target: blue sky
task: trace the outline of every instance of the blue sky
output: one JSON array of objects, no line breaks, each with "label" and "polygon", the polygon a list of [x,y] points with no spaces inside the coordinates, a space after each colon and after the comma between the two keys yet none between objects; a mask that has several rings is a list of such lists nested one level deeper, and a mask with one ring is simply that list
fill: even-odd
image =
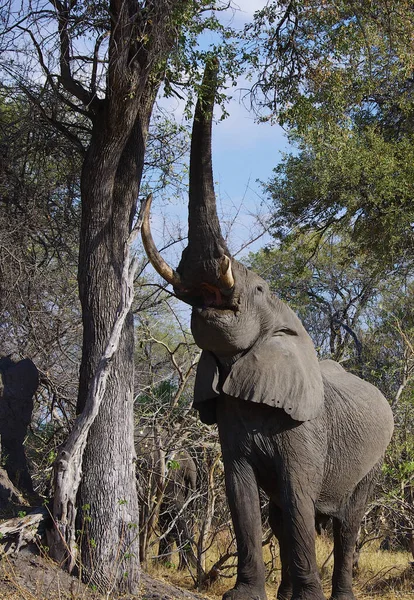
[{"label": "blue sky", "polygon": [[[224,120],[213,123],[213,166],[219,215],[223,221],[223,230],[227,229],[224,222],[231,222],[237,217],[230,230],[229,239],[230,250],[234,254],[250,239],[256,236],[259,230],[256,226],[254,215],[258,212],[265,216],[267,211],[266,206],[262,205],[263,195],[258,180],[265,181],[271,176],[272,170],[280,160],[281,153],[289,150],[289,145],[282,129],[277,125],[256,122],[253,113],[248,110],[242,100],[241,88],[246,87],[241,79],[239,87],[227,89],[228,95],[232,97],[227,106],[229,116]],[[167,221],[165,221],[165,204],[154,201],[152,223],[154,237],[157,243],[162,245],[162,239],[167,240],[169,235],[173,236],[178,222],[184,233],[186,229],[187,211],[187,199],[183,198],[181,202],[175,202],[167,208]],[[266,0],[237,0],[238,10],[219,15],[223,23],[241,29],[245,23],[252,20],[254,12],[266,4]],[[270,240],[270,236],[265,236],[237,255],[242,256],[249,251],[257,250]],[[176,119],[180,121],[183,107],[177,100],[168,102],[169,110],[174,112]],[[183,246],[168,251],[166,258],[173,264],[177,262]],[[221,116],[221,110],[217,108],[217,117]]]},{"label": "blue sky", "polygon": [[[252,112],[247,109],[249,98],[243,103],[242,94],[237,88],[231,88],[227,91],[233,97],[228,106],[229,117],[225,120],[215,124],[213,131],[213,156],[215,180],[220,184],[217,191],[223,200],[229,195],[237,204],[244,196],[248,203],[253,207],[261,200],[257,194],[261,194],[260,186],[256,183],[257,179],[264,180],[268,179],[274,166],[280,159],[280,152],[288,148],[287,141],[282,130],[279,126],[266,123],[257,123]],[[236,0],[240,10],[222,16],[223,24],[228,20],[233,27],[241,29],[245,23],[252,20],[254,12],[267,4],[266,0]],[[241,81],[241,86],[247,89],[248,85]]]},{"label": "blue sky", "polygon": [[[264,207],[260,208],[262,197],[262,190],[258,181],[265,181],[270,177],[272,170],[279,161],[282,152],[288,149],[287,139],[279,126],[266,123],[257,123],[252,112],[247,109],[249,99],[242,100],[245,93],[236,88],[231,88],[227,91],[232,97],[227,108],[230,117],[213,125],[213,166],[218,200],[230,217],[241,206],[240,217],[237,228],[232,232],[230,239],[233,251],[255,234],[252,230],[253,221],[248,215],[259,210],[265,211]],[[236,0],[239,10],[229,11],[221,16],[221,21],[241,30],[246,23],[252,20],[254,12],[265,6],[267,0]],[[250,248],[255,249],[262,246],[269,238],[265,238]],[[250,85],[241,80],[239,85],[245,89]]]},{"label": "blue sky", "polygon": [[[213,164],[218,202],[230,219],[240,210],[240,215],[237,220],[237,224],[230,233],[230,249],[234,252],[256,234],[254,214],[259,211],[264,217],[266,214],[266,206],[262,205],[263,195],[259,181],[265,181],[269,179],[273,169],[280,160],[281,154],[289,149],[289,145],[282,129],[277,125],[256,122],[253,114],[247,108],[249,100],[243,101],[243,93],[237,88],[227,90],[232,97],[227,108],[230,117],[213,125]],[[220,16],[223,24],[228,24],[237,29],[242,29],[245,23],[252,21],[254,13],[266,5],[268,0],[235,0],[234,6],[238,5],[238,10],[230,10]],[[240,254],[258,249],[271,239],[266,235]],[[239,86],[246,89],[249,85],[241,80]]]},{"label": "blue sky", "polygon": [[[217,122],[213,127],[213,161],[214,177],[216,184],[216,192],[218,199],[230,213],[242,205],[242,214],[246,223],[251,223],[251,219],[247,219],[249,212],[253,213],[257,211],[266,212],[266,206],[260,206],[263,198],[262,190],[259,181],[266,181],[270,177],[272,170],[280,160],[282,151],[288,151],[288,143],[283,131],[279,126],[255,122],[253,115],[241,104],[232,99],[228,108],[230,115],[225,121]],[[245,230],[240,222],[240,231],[234,232],[232,239],[233,245],[244,243],[254,231]],[[259,247],[263,245],[263,240]],[[258,247],[255,243],[254,248]]]}]

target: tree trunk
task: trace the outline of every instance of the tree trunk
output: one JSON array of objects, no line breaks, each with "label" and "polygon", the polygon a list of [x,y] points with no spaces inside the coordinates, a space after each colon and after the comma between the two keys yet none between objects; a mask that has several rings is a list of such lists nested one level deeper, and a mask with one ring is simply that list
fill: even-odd
[{"label": "tree trunk", "polygon": [[[142,99],[133,126],[120,153],[120,131],[113,133],[108,125],[109,117],[105,106],[95,123],[91,144],[84,164],[82,176],[82,216],[79,267],[79,284],[84,331],[78,403],[78,412],[83,409],[89,385],[109,337],[119,303],[120,289],[125,243],[129,236],[141,179],[148,126],[156,91]],[[133,318],[131,313],[125,321],[118,351],[115,355],[101,408],[92,426],[83,460],[83,477],[78,498],[82,534],[81,555],[83,579],[94,582],[100,589],[136,593],[139,580],[138,503],[135,475],[135,455],[133,439],[133,385],[134,381],[133,360],[134,339]]]},{"label": "tree trunk", "polygon": [[[81,188],[82,209],[78,279],[83,323],[83,341],[78,402],[78,412],[83,410],[91,382],[111,331],[119,302],[125,243],[129,238],[141,181],[149,122],[156,94],[163,75],[163,65],[176,40],[177,15],[186,9],[188,2],[163,2],[145,3],[145,8],[133,0],[110,0],[111,30],[108,55],[107,87],[105,98],[85,98],[93,104],[93,126],[91,140],[82,169]],[[78,496],[79,515],[82,519],[78,527],[82,532],[81,553],[83,580],[91,581],[104,591],[137,593],[139,581],[139,528],[133,433],[134,336],[133,317],[131,313],[124,324],[118,350],[114,356],[99,414],[91,427],[82,463],[83,475]],[[76,92],[79,83],[72,80]],[[66,56],[66,48],[64,44],[63,64]]]}]

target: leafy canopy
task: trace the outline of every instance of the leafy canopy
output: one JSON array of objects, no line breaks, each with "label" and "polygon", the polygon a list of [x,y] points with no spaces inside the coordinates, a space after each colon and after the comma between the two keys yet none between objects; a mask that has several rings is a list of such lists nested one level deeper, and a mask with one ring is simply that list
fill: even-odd
[{"label": "leafy canopy", "polygon": [[346,231],[351,232],[351,240],[359,245],[359,250],[365,253],[373,253],[388,266],[412,260],[414,248],[413,226],[414,222],[414,136],[410,134],[395,140],[387,140],[377,127],[370,125],[359,131],[340,127],[308,130],[306,138],[299,141],[298,153],[285,156],[264,188],[274,202],[275,208],[273,231],[278,238],[287,239],[297,234],[298,230],[313,231],[321,237],[327,229],[338,233]]},{"label": "leafy canopy", "polygon": [[348,231],[361,250],[372,253],[388,264],[405,262],[412,256],[414,247],[413,228],[414,221],[412,160],[413,156],[413,47],[414,22],[411,6],[403,0],[387,3],[333,1],[295,0],[289,2],[269,2],[264,9],[256,13],[254,23],[247,27],[246,34],[250,40],[249,54],[253,67],[260,70],[254,88],[254,96],[263,119],[277,119],[287,128],[291,141],[297,144],[299,151],[286,156],[265,188],[275,204],[274,232],[277,237],[295,236],[299,229],[319,231],[321,237],[329,228],[337,232]]}]

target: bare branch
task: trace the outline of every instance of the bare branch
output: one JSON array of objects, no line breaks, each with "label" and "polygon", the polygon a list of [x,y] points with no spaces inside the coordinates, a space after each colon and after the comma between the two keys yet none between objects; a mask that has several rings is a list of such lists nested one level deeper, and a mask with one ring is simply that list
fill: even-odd
[{"label": "bare branch", "polygon": [[83,87],[81,83],[74,78],[71,71],[70,38],[68,27],[70,13],[70,9],[66,8],[59,0],[50,0],[52,4],[55,8],[57,13],[60,42],[60,67],[61,73],[59,80],[68,92],[80,100],[86,107],[95,108],[98,100],[94,94],[89,92]]}]

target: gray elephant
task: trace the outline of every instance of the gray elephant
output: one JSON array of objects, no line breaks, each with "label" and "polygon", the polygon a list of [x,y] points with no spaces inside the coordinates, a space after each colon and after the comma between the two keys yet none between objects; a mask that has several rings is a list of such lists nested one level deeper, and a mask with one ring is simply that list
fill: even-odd
[{"label": "gray elephant", "polygon": [[191,511],[191,504],[196,489],[197,469],[195,462],[186,449],[168,439],[166,432],[161,432],[155,427],[137,427],[135,434],[135,445],[137,456],[137,473],[140,502],[140,541],[141,559],[145,558],[148,543],[153,529],[158,525],[159,535],[159,547],[158,554],[160,561],[167,562],[171,560],[174,542],[179,556],[178,569],[183,569],[190,564],[195,566],[196,560],[193,548],[193,521]]},{"label": "gray elephant", "polygon": [[334,544],[334,567],[332,585],[332,600],[355,600],[352,588],[352,559],[358,530],[366,502],[393,431],[393,417],[387,401],[374,386],[345,371],[340,365],[330,360],[319,363],[311,340],[297,316],[279,299],[272,295],[266,282],[232,258],[222,236],[216,211],[211,158],[211,125],[218,67],[213,62],[206,70],[202,87],[203,97],[198,99],[193,126],[190,172],[188,245],[175,272],[165,263],[154,246],[149,229],[148,201],[142,231],[144,245],[151,261],[160,274],[173,285],[177,297],[192,306],[191,326],[195,341],[203,351],[196,375],[194,405],[205,423],[217,423],[225,468],[226,489],[237,541],[238,555],[237,581],[233,589],[223,595],[226,600],[266,600],[265,577],[261,543],[262,538],[259,499],[259,487],[268,494],[270,501],[270,523],[279,542],[283,576],[277,594],[278,600],[320,600],[324,598],[315,557],[315,525],[330,516],[333,520]]}]

